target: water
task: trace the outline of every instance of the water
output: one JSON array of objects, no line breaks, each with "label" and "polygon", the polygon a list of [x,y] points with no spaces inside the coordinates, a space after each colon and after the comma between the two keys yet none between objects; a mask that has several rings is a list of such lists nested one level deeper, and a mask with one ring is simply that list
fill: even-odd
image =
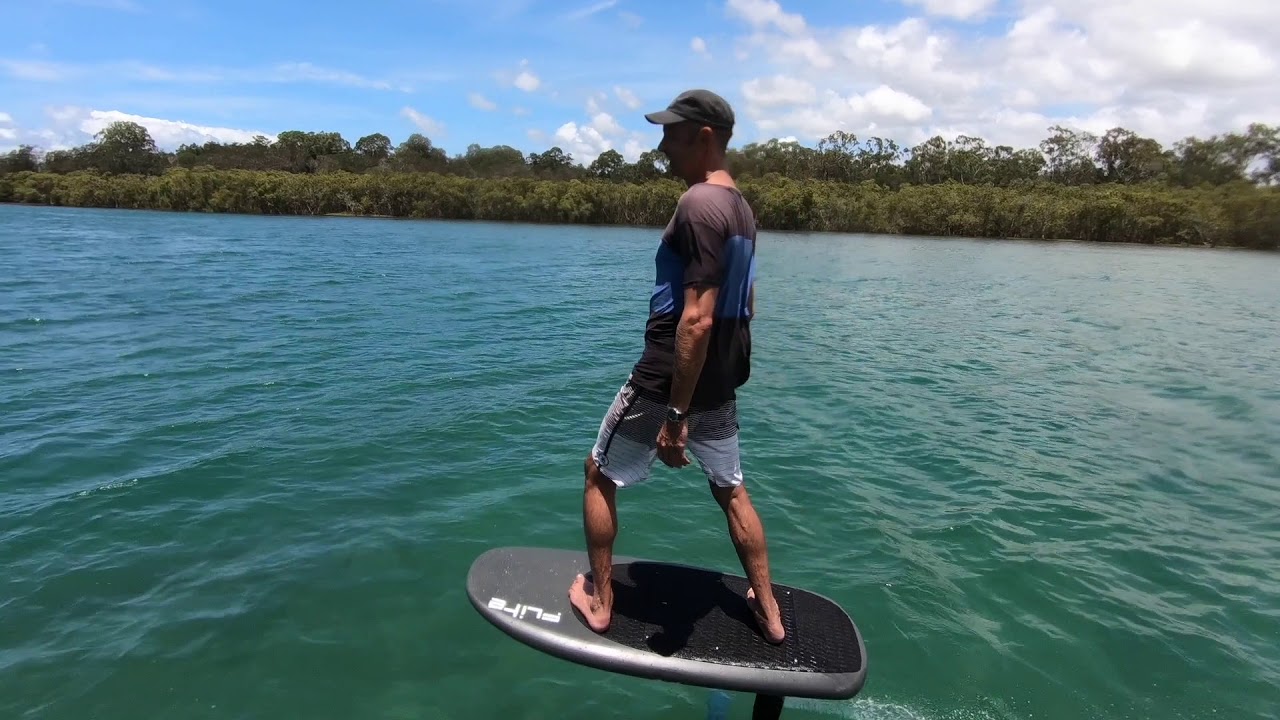
[{"label": "water", "polygon": [[[368,220],[238,217],[0,206],[0,718],[705,718],[710,692],[611,675],[547,658],[494,631],[468,606],[462,582],[471,558],[495,544],[579,545],[581,464],[609,401],[639,351],[656,235],[652,230]],[[761,249],[755,375],[741,396],[745,469],[768,529],[776,578],[827,594],[847,607],[866,636],[870,661],[867,688],[852,702],[789,701],[784,717],[906,719],[1275,718],[1280,694],[1280,256],[1244,252],[965,240],[766,234]],[[659,468],[651,485],[621,495],[619,551],[736,569],[722,520],[694,471]],[[727,717],[748,717],[751,698],[734,693]]]}]

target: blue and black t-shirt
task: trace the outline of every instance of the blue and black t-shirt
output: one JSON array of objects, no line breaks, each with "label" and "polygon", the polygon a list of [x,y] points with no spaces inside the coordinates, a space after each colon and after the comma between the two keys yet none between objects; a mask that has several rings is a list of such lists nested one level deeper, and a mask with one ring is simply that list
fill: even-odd
[{"label": "blue and black t-shirt", "polygon": [[755,251],[756,231],[754,213],[738,189],[704,182],[695,184],[683,194],[663,234],[655,258],[656,276],[645,334],[644,352],[632,371],[632,383],[666,403],[674,371],[676,329],[684,308],[684,289],[695,285],[716,286],[718,293],[706,356],[690,407],[703,408],[716,406],[735,397],[735,390],[749,378],[751,345],[749,300],[755,277]]}]

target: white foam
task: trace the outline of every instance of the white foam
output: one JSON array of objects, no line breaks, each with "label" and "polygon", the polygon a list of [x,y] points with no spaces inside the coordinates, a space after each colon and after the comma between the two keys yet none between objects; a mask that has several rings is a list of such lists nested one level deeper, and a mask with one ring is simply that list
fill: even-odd
[{"label": "white foam", "polygon": [[802,698],[787,698],[784,712],[794,709],[817,714],[846,718],[850,720],[994,720],[995,716],[984,710],[969,708],[959,708],[938,714],[903,704],[883,701],[870,698],[857,698],[847,701],[827,701]]},{"label": "white foam", "polygon": [[105,491],[123,488],[135,485],[139,482],[139,478],[131,478],[131,479],[113,482],[88,490],[81,491],[76,493],[76,497],[84,497],[97,492]]}]

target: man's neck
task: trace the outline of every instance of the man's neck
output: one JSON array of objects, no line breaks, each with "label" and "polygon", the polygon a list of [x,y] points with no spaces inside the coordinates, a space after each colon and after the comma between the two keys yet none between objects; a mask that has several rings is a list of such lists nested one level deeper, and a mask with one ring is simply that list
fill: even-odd
[{"label": "man's neck", "polygon": [[721,167],[707,171],[704,181],[709,184],[718,185],[728,187],[736,188],[736,183],[726,168]]}]

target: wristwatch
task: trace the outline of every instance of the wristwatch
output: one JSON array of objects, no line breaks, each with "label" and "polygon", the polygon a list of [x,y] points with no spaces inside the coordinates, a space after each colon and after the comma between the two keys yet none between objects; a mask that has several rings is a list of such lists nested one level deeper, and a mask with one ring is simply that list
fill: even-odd
[{"label": "wristwatch", "polygon": [[667,407],[667,421],[673,424],[681,424],[687,417],[687,412],[682,412],[673,407]]}]

